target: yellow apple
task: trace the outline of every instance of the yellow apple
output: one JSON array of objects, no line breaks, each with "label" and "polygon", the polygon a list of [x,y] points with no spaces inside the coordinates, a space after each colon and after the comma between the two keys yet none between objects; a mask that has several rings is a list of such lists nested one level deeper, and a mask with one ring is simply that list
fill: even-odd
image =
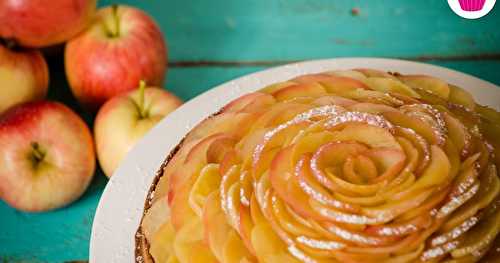
[{"label": "yellow apple", "polygon": [[140,139],[154,126],[164,117],[182,104],[182,101],[174,95],[162,89],[151,87],[146,87],[144,82],[141,82],[140,88],[118,96],[111,99],[105,103],[99,111],[96,118],[94,126],[94,131],[96,147],[99,162],[106,176],[110,177],[114,171],[126,155],[135,144]]},{"label": "yellow apple", "polygon": [[45,98],[48,89],[49,75],[48,68],[44,58],[39,51],[33,50],[26,50],[11,48],[7,45],[0,44],[0,113],[17,104],[21,103]]}]

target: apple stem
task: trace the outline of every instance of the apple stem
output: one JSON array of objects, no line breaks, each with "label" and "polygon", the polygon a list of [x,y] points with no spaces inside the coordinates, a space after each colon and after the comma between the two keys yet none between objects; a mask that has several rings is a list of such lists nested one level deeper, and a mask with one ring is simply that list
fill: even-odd
[{"label": "apple stem", "polygon": [[33,162],[35,166],[39,164],[45,157],[46,153],[41,149],[39,144],[37,142],[33,142],[31,145],[31,146],[33,150],[32,159],[33,157]]},{"label": "apple stem", "polygon": [[113,25],[109,26],[108,24],[108,32],[109,36],[115,38],[120,36],[120,23],[118,14],[118,10],[119,6],[117,4],[113,4],[111,7],[112,9],[113,21]]},{"label": "apple stem", "polygon": [[11,50],[12,50],[17,47],[17,44],[15,40],[11,39],[0,39],[0,44],[2,44],[2,42],[5,46],[7,48]]},{"label": "apple stem", "polygon": [[146,118],[146,112],[144,102],[144,95],[146,86],[146,82],[143,80],[142,79],[139,83],[139,110],[140,118]]}]

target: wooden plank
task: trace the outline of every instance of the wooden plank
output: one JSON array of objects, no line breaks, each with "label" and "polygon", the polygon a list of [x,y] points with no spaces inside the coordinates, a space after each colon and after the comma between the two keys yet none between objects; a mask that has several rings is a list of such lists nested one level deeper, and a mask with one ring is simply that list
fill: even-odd
[{"label": "wooden plank", "polygon": [[[190,0],[178,1],[148,1],[124,0],[123,3],[137,6],[149,12],[158,22],[168,40],[171,53],[171,61],[254,61],[295,60],[347,56],[370,56],[415,58],[425,56],[438,57],[442,58],[469,55],[490,56],[499,54],[500,34],[498,27],[500,23],[499,8],[494,9],[488,16],[474,21],[463,19],[454,14],[448,6],[447,1],[426,0],[410,1],[393,0],[375,1],[345,0],[275,0],[227,1]],[[117,2],[110,0],[101,0],[102,6]],[[353,7],[359,9],[359,15],[353,16],[352,11]]]}]

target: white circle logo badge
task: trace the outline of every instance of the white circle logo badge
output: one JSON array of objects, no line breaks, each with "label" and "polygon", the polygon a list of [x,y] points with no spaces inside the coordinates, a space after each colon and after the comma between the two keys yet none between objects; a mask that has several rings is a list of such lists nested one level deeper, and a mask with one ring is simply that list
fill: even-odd
[{"label": "white circle logo badge", "polygon": [[448,4],[455,13],[461,17],[468,19],[477,19],[482,17],[488,14],[493,8],[497,0],[448,0]]}]

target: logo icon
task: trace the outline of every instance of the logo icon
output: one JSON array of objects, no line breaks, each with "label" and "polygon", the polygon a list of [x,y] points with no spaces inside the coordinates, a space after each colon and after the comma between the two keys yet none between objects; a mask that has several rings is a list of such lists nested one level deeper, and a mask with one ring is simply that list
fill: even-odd
[{"label": "logo icon", "polygon": [[448,4],[455,13],[461,17],[468,19],[477,19],[482,17],[489,13],[493,8],[495,4],[496,0],[448,0]]}]

